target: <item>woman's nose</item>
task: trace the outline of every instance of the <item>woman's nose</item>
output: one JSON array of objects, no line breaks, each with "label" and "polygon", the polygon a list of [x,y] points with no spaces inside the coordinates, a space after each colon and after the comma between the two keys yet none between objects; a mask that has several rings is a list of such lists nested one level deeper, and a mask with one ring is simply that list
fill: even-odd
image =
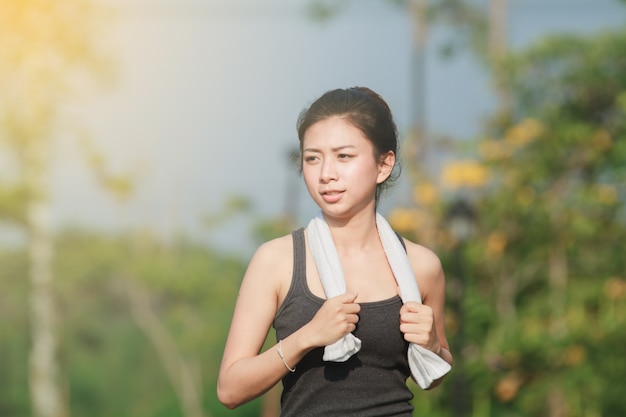
[{"label": "woman's nose", "polygon": [[322,164],[320,175],[320,182],[326,183],[332,180],[337,180],[337,174],[335,164],[331,161],[326,160]]}]

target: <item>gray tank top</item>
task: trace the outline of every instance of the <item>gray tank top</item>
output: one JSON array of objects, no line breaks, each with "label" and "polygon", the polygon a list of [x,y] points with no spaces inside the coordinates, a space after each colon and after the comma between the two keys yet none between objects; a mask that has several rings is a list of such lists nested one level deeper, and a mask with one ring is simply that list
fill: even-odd
[{"label": "gray tank top", "polygon": [[[336,416],[344,417],[351,416],[367,417],[372,416],[412,416],[413,407],[410,402],[414,396],[405,383],[410,375],[407,358],[408,345],[399,329],[399,313],[402,303],[398,296],[389,299],[373,302],[361,303],[360,320],[354,333],[362,342],[361,350],[344,363],[323,362],[323,348],[317,348],[308,353],[296,366],[296,372],[287,374],[283,379],[283,392],[281,398],[281,417]],[[311,292],[306,281],[306,252],[303,228],[292,233],[294,245],[294,267],[291,285],[285,299],[278,310],[274,322],[277,340],[283,339],[310,321],[325,301]]]}]

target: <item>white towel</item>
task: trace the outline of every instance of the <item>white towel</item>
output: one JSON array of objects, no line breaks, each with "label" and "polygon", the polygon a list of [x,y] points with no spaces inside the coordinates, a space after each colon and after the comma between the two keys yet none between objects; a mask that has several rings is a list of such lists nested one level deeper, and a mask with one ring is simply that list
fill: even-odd
[{"label": "white towel", "polygon": [[[328,226],[320,214],[310,221],[306,229],[308,241],[327,298],[331,298],[346,293],[345,280],[337,252]],[[404,248],[394,231],[382,215],[376,212],[376,223],[382,245],[400,290],[403,303],[410,301],[416,301],[421,303],[421,296],[408,257]],[[418,345],[410,344],[408,351],[408,360],[411,372],[418,385],[424,389],[428,388],[434,380],[438,379],[450,371],[451,367],[447,362],[433,352]],[[343,362],[348,360],[352,355],[358,352],[361,346],[361,341],[350,332],[334,344],[325,347],[323,359],[327,361]]]}]

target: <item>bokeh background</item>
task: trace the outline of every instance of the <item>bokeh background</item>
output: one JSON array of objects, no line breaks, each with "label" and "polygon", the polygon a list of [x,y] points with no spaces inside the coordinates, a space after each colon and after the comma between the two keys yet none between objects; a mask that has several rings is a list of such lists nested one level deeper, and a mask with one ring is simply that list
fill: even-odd
[{"label": "bokeh background", "polygon": [[402,178],[384,197],[380,208],[400,233],[435,250],[443,260],[448,282],[446,321],[456,365],[443,385],[430,393],[413,386],[417,416],[483,416],[616,417],[625,415],[626,275],[626,3],[618,0],[268,0],[261,2],[246,0],[0,0],[0,387],[0,416],[66,417],[71,416],[277,416],[278,389],[232,412],[219,405],[215,393],[216,377],[236,295],[247,261],[259,243],[301,226],[316,212],[298,175],[295,123],[300,111],[327,89],[364,85],[380,93],[391,104],[401,137]]}]

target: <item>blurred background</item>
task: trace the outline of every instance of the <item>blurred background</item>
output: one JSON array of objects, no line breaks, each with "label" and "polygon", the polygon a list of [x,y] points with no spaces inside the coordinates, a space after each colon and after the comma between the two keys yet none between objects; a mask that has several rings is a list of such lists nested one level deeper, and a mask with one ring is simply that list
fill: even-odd
[{"label": "blurred background", "polygon": [[626,2],[617,0],[267,0],[261,3],[248,0],[0,0],[0,386],[0,417],[127,416],[278,416],[278,389],[232,412],[220,406],[215,396],[216,377],[238,287],[251,254],[260,243],[304,225],[316,212],[298,174],[296,120],[300,111],[327,90],[362,85],[381,93],[393,110],[401,137],[402,178],[383,198],[380,209],[403,236],[432,248],[440,255],[447,277],[446,325],[456,365],[442,387],[428,393],[414,386],[416,410],[425,415],[445,417],[475,416],[617,417],[625,415],[626,275]]}]

